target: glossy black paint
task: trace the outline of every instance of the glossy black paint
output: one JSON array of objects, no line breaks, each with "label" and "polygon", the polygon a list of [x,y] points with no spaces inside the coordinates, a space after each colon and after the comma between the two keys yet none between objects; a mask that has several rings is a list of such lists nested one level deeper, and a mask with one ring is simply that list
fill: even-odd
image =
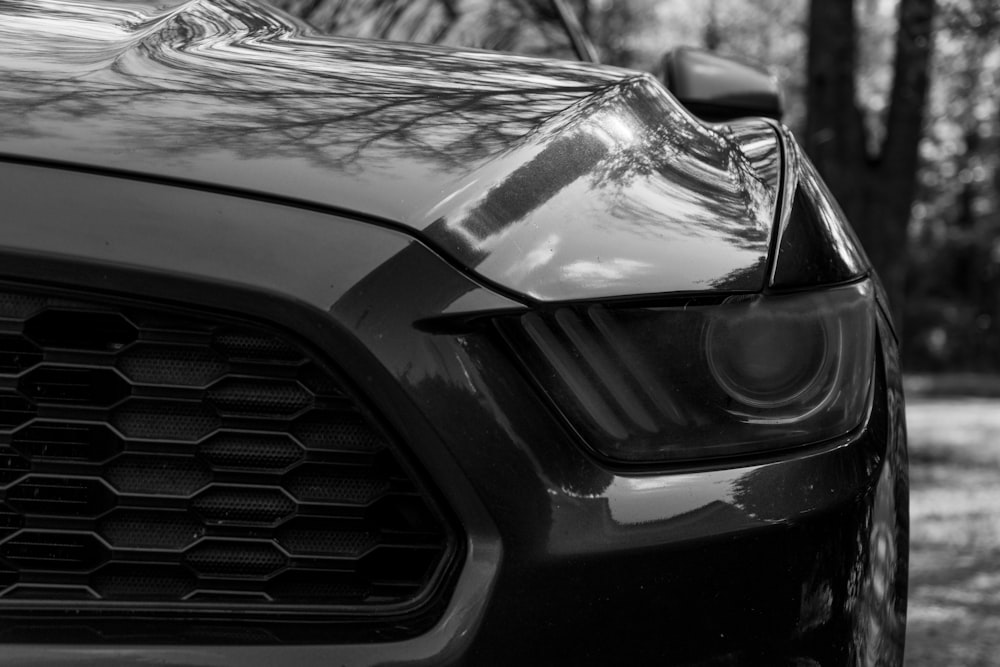
[{"label": "glossy black paint", "polygon": [[761,289],[778,184],[756,168],[747,151],[779,153],[778,137],[760,121],[711,130],[693,118],[649,76],[589,64],[393,43],[323,38],[302,30],[287,18],[245,0],[175,3],[165,10],[133,5],[58,4],[47,9],[19,0],[0,4],[0,56],[5,68],[0,94],[0,153],[229,188],[362,215],[414,232],[445,255],[497,286],[544,301],[683,291]]},{"label": "glossy black paint", "polygon": [[848,282],[869,271],[870,263],[843,212],[809,160],[798,146],[788,129],[783,127],[784,169],[781,214],[775,230],[775,248],[768,288],[775,290],[792,290]]},{"label": "glossy black paint", "polygon": [[[59,23],[17,2],[20,19],[0,22],[4,84],[0,91],[0,197],[0,279],[237,313],[294,332],[345,374],[453,510],[467,537],[467,557],[435,627],[417,638],[388,643],[233,646],[194,644],[182,634],[76,645],[58,624],[35,623],[37,643],[24,643],[16,623],[0,625],[4,661],[23,665],[293,665],[728,664],[900,664],[905,621],[907,524],[905,427],[896,340],[880,312],[875,400],[865,425],[846,437],[784,453],[717,463],[618,469],[593,459],[540,398],[481,318],[570,299],[721,296],[782,286],[774,253],[788,229],[799,168],[783,131],[761,120],[710,128],[700,125],[651,79],[616,70],[495,54],[321,38],[243,0],[215,0],[151,11],[140,5],[63,4]],[[816,234],[834,242],[832,257],[789,272],[808,288],[849,265],[852,280],[869,270],[837,220]]]},{"label": "glossy black paint", "polygon": [[724,121],[747,116],[764,116],[780,120],[783,112],[780,92],[776,78],[770,75],[765,68],[720,55],[711,51],[689,47],[681,47],[667,53],[661,65],[663,79],[668,88],[683,105],[701,118],[711,121]]}]

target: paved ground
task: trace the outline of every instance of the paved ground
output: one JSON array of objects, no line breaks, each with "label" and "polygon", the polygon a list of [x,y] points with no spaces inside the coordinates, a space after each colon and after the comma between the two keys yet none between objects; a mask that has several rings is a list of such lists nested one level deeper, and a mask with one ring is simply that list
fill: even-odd
[{"label": "paved ground", "polygon": [[907,667],[1000,665],[1000,399],[909,399],[907,409],[911,459],[911,571],[907,653]]}]

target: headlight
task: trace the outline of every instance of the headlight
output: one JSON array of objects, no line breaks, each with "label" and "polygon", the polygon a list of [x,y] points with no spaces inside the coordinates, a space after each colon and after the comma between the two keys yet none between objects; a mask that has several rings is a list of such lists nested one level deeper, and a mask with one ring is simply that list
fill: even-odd
[{"label": "headlight", "polygon": [[663,307],[566,306],[498,321],[501,331],[540,387],[584,441],[603,457],[625,462],[648,462],[735,456],[825,441],[850,432],[864,421],[870,401],[875,339],[872,289],[868,282],[818,291],[734,297],[718,304]]}]

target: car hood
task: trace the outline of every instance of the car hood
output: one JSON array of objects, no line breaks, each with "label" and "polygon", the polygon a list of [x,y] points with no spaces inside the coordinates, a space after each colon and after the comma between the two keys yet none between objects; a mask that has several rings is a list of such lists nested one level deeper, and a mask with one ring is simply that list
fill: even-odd
[{"label": "car hood", "polygon": [[708,127],[691,117],[653,78],[625,70],[506,54],[321,36],[278,12],[246,0],[199,0],[157,4],[7,0],[0,9],[0,152],[9,159],[39,160],[223,188],[329,209],[405,229],[484,281],[515,295],[545,301],[705,291],[754,291],[763,286],[780,172],[780,141],[773,127],[762,120]]}]

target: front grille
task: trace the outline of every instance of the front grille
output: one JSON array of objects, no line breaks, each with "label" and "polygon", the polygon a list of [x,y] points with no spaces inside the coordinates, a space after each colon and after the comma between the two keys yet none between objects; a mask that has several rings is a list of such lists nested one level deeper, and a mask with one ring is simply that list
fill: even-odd
[{"label": "front grille", "polygon": [[0,609],[71,609],[78,615],[143,603],[143,609],[182,613],[187,621],[213,611],[267,613],[323,613],[334,619],[360,614],[368,620],[417,608],[436,589],[457,552],[458,541],[447,520],[411,468],[328,368],[292,339],[255,325],[187,313],[0,291]]}]

